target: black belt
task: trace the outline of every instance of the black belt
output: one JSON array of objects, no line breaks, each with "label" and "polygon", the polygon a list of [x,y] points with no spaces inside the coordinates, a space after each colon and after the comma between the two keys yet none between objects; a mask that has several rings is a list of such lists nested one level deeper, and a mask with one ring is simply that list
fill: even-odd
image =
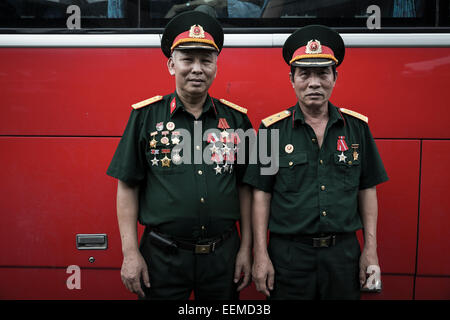
[{"label": "black belt", "polygon": [[276,237],[296,242],[299,242],[310,245],[313,247],[323,248],[324,247],[330,247],[335,246],[336,242],[337,241],[349,238],[355,235],[353,231],[352,233],[341,233],[329,234],[307,235],[291,235],[274,233],[270,233],[270,237]]},{"label": "black belt", "polygon": [[218,237],[206,239],[202,239],[197,241],[183,239],[161,233],[154,229],[151,229],[149,232],[150,241],[153,241],[155,244],[164,246],[165,248],[169,248],[173,249],[180,248],[192,251],[197,254],[208,254],[213,252],[225,242],[233,233],[237,229],[234,225],[233,227],[226,231]]}]

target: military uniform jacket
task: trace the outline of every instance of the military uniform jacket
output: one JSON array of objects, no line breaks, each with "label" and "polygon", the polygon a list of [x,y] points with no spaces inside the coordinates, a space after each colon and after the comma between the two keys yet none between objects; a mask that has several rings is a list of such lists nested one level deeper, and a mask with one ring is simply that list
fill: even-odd
[{"label": "military uniform jacket", "polygon": [[388,179],[375,143],[364,116],[354,113],[350,116],[329,103],[329,118],[321,148],[320,149],[313,129],[306,122],[298,104],[267,119],[261,124],[260,129],[267,129],[269,138],[273,130],[279,130],[279,171],[272,175],[260,175],[261,164],[250,167],[244,179],[245,182],[259,189],[272,194],[269,228],[272,232],[283,234],[312,234],[332,232],[354,232],[362,227],[361,219],[358,210],[358,190],[372,187]]},{"label": "military uniform jacket", "polygon": [[[176,236],[191,238],[207,237],[222,233],[226,227],[234,224],[240,217],[240,210],[237,186],[241,183],[247,167],[245,163],[237,164],[237,157],[240,151],[249,148],[232,130],[240,129],[244,131],[252,128],[245,109],[228,102],[207,96],[201,116],[196,120],[193,115],[187,112],[177,94],[155,97],[134,105],[127,126],[108,169],[107,174],[129,184],[140,186],[139,205],[139,220],[141,224],[159,228],[163,232]],[[182,146],[187,149],[176,152],[171,152]],[[215,129],[215,133],[208,133],[208,129]],[[180,163],[180,157],[186,157],[184,161]],[[184,136],[183,132],[188,133],[191,137]]]}]

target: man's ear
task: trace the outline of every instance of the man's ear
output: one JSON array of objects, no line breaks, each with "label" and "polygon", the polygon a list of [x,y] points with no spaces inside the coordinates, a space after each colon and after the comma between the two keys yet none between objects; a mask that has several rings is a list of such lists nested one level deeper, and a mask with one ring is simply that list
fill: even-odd
[{"label": "man's ear", "polygon": [[289,74],[289,79],[293,88],[294,88],[294,82],[293,75],[290,71]]},{"label": "man's ear", "polygon": [[174,62],[173,57],[170,57],[167,62],[167,64],[168,70],[171,76],[174,76],[175,74]]}]

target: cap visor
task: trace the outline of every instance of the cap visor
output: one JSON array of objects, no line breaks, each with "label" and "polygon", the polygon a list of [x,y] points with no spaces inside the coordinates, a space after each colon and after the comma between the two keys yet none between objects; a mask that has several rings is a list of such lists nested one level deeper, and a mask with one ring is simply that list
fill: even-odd
[{"label": "cap visor", "polygon": [[206,44],[198,43],[187,43],[185,44],[181,44],[175,47],[174,50],[187,50],[200,49],[216,51],[218,50],[212,46]]},{"label": "cap visor", "polygon": [[298,67],[322,67],[331,66],[336,64],[334,60],[329,59],[315,58],[308,58],[304,59],[298,60],[292,62],[291,66]]}]

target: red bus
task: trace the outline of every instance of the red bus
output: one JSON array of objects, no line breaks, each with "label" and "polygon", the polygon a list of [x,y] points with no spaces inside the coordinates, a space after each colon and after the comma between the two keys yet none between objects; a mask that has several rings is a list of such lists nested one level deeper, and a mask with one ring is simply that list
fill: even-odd
[{"label": "red bus", "polygon": [[[362,299],[450,299],[450,243],[448,239],[450,227],[450,174],[446,167],[450,160],[450,111],[448,107],[450,76],[450,1],[435,0],[371,1],[338,0],[332,1],[291,1],[287,0],[235,1],[80,0],[69,3],[63,0],[0,0],[0,169],[1,188],[0,215],[0,299],[136,299],[121,283],[120,274],[122,255],[115,208],[116,182],[105,173],[125,126],[133,103],[158,95],[168,94],[174,90],[174,83],[166,68],[166,59],[160,49],[160,35],[171,14],[203,5],[214,6],[225,31],[225,46],[219,58],[218,75],[210,91],[211,95],[245,107],[256,129],[263,118],[294,105],[297,99],[289,83],[289,68],[283,61],[281,48],[287,36],[299,27],[309,24],[324,24],[334,28],[342,34],[347,48],[345,62],[338,68],[339,76],[331,101],[336,105],[357,111],[367,116],[390,179],[379,187],[378,253],[382,272],[383,290],[381,294],[364,294]],[[241,299],[264,299],[252,285],[241,293]]]}]

